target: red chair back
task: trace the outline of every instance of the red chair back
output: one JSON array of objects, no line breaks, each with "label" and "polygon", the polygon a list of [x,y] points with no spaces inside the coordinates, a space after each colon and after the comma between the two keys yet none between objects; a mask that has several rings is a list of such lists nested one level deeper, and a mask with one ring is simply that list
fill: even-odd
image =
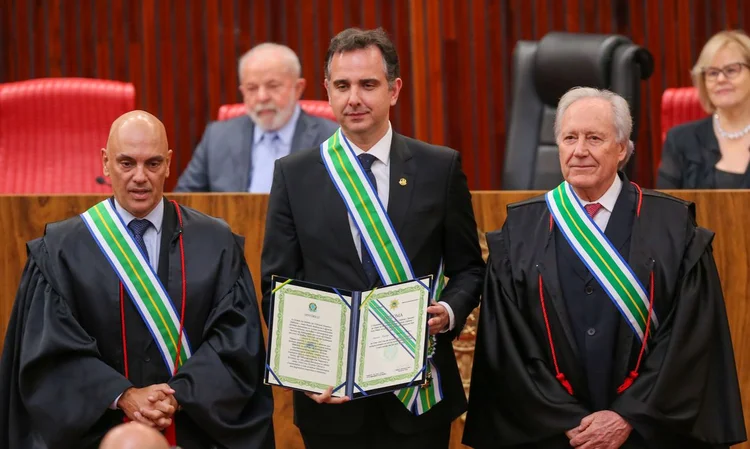
[{"label": "red chair back", "polygon": [[665,141],[668,130],[680,124],[704,118],[707,114],[703,109],[700,103],[697,90],[693,87],[683,87],[679,88],[669,88],[665,90],[662,96],[661,107],[661,131],[662,143]]},{"label": "red chair back", "polygon": [[[331,107],[327,101],[317,100],[300,100],[299,103],[302,110],[311,115],[328,119],[336,122],[336,120]],[[220,107],[218,113],[218,120],[228,120],[242,115],[246,113],[245,107],[243,103],[236,104],[228,104]]]},{"label": "red chair back", "polygon": [[112,122],[123,113],[133,110],[135,106],[135,89],[133,84],[113,81],[76,78],[45,78],[4,84],[0,85],[0,166],[4,172],[0,179],[0,193],[13,194],[70,193],[111,193],[111,187],[97,183],[97,177],[102,176],[101,148],[105,146]]}]

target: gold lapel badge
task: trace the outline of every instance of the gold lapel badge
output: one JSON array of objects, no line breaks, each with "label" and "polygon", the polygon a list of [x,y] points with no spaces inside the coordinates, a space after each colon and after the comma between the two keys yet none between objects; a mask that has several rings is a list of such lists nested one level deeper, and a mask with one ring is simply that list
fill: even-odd
[{"label": "gold lapel badge", "polygon": [[407,185],[407,181],[406,178],[402,178],[399,180],[399,184],[402,186],[406,186]]}]

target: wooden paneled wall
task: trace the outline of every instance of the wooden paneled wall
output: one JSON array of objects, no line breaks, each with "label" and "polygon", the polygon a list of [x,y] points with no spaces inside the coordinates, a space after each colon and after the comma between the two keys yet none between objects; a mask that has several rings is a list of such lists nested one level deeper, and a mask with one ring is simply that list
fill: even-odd
[{"label": "wooden paneled wall", "polygon": [[[750,429],[750,303],[747,299],[750,294],[750,235],[741,231],[750,218],[750,191],[683,191],[674,193],[678,196],[696,203],[698,223],[716,232],[714,251],[727,306],[744,406],[746,421]],[[43,234],[45,223],[63,219],[83,211],[102,198],[94,196],[0,196],[0,315],[0,338],[4,335],[16,290],[25,260],[25,242]],[[246,237],[245,250],[247,260],[258,288],[261,248],[264,235],[264,225],[268,196],[244,194],[194,194],[173,196],[181,203],[226,220],[235,232]],[[499,228],[505,219],[506,204],[531,197],[532,192],[475,192],[472,199],[479,229],[485,232]],[[292,421],[291,393],[274,389],[275,405],[274,421],[278,448],[299,449],[303,447],[297,430]],[[462,376],[468,382],[473,355],[474,320],[469,320],[461,339],[454,344]],[[459,419],[454,422],[451,449],[459,449],[464,422]]]},{"label": "wooden paneled wall", "polygon": [[165,122],[171,146],[176,150],[174,171],[179,174],[186,166],[207,122],[215,118],[220,105],[239,101],[236,60],[253,45],[265,41],[283,42],[298,52],[308,84],[305,99],[326,99],[322,84],[323,60],[330,37],[348,26],[383,27],[392,35],[400,53],[405,89],[392,117],[396,131],[438,144],[446,144],[461,151],[471,189],[499,189],[511,95],[511,57],[516,40],[537,40],[550,31],[621,33],[647,48],[655,55],[656,71],[644,85],[636,178],[643,186],[651,186],[658,161],[652,160],[651,147],[660,146],[660,96],[666,87],[690,85],[689,71],[706,39],[721,29],[750,27],[750,5],[741,0],[41,0],[3,0],[0,4],[0,83],[39,77],[75,76],[126,80],[136,85],[138,107],[156,114]]},{"label": "wooden paneled wall", "polygon": [[392,118],[396,131],[438,144],[445,144],[462,151],[464,167],[472,189],[499,189],[511,95],[511,57],[516,40],[537,40],[550,31],[622,33],[650,50],[656,58],[656,71],[644,85],[635,179],[645,186],[651,186],[658,161],[652,159],[651,148],[660,146],[660,96],[666,87],[690,85],[689,71],[706,39],[721,29],[750,27],[750,5],[741,0],[41,0],[3,0],[0,4],[0,83],[39,77],[73,76],[128,80],[136,85],[138,107],[158,115],[166,124],[170,144],[175,150],[173,173],[179,174],[186,166],[207,122],[215,119],[219,105],[239,101],[236,62],[241,53],[264,40],[285,43],[298,52],[308,84],[305,99],[326,99],[322,84],[323,60],[330,37],[348,26],[385,27],[398,46],[405,86]]}]

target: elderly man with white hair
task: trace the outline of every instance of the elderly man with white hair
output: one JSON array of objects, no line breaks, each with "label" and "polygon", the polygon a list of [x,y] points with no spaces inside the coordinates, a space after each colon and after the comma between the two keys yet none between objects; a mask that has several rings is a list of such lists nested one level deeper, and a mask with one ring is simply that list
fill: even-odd
[{"label": "elderly man with white hair", "polygon": [[271,186],[275,161],[280,158],[302,149],[315,148],[337,130],[336,122],[306,114],[298,105],[307,81],[301,77],[300,61],[294,51],[283,45],[272,43],[263,43],[254,47],[241,57],[238,64],[240,87],[247,115],[224,121],[211,122],[206,128],[189,164],[178,180],[176,191],[199,192],[237,192],[268,193]]},{"label": "elderly man with white hair", "polygon": [[693,204],[639,187],[619,172],[632,152],[632,121],[627,102],[612,92],[578,87],[563,95],[558,105],[555,129],[564,183],[544,195],[509,206],[503,229],[487,234],[490,255],[480,318],[464,443],[475,448],[597,449],[602,448],[724,448],[746,439],[738,381],[723,296],[711,248],[713,233],[696,225]]}]

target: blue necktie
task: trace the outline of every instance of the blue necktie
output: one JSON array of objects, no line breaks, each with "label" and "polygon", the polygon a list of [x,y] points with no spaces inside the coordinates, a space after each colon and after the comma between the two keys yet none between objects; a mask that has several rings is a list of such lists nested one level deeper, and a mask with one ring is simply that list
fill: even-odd
[{"label": "blue necktie", "polygon": [[[380,278],[376,267],[372,260],[369,252],[367,251],[364,239],[361,238],[361,256],[363,267],[371,286]],[[367,153],[363,153],[357,156],[376,193],[377,193],[377,185],[375,177],[371,169],[372,165],[376,159],[376,157]]]},{"label": "blue necktie", "polygon": [[144,219],[134,219],[128,224],[128,228],[133,232],[135,242],[141,249],[147,261],[149,261],[149,257],[145,242],[143,236],[147,229],[151,226],[151,221]]}]

